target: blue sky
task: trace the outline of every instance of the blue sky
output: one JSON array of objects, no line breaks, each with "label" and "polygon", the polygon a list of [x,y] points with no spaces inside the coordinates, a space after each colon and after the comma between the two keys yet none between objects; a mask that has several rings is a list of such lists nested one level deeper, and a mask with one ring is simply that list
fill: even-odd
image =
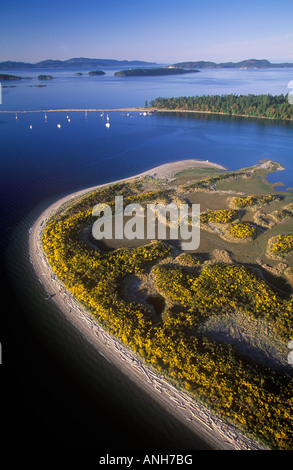
[{"label": "blue sky", "polygon": [[35,0],[9,0],[0,4],[0,61],[11,60],[34,62],[48,58],[64,60],[73,57],[107,58],[132,60],[136,59],[166,63],[189,60],[236,61],[249,58],[264,58],[277,62],[288,61],[293,62],[293,0],[143,0],[51,0],[47,1]]}]

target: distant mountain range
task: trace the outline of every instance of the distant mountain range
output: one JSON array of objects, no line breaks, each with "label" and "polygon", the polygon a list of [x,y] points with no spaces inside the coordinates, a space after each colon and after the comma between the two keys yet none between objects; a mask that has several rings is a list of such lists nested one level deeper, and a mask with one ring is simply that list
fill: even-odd
[{"label": "distant mountain range", "polygon": [[[149,62],[136,60],[132,61],[125,60],[105,59],[93,59],[80,57],[82,58],[73,58],[66,60],[55,60],[49,59],[34,63],[8,61],[0,62],[0,70],[41,69],[39,68],[54,69],[72,67],[84,68],[93,67],[119,67],[124,66],[131,67],[133,66],[138,67],[142,66],[145,67],[158,66],[158,64],[154,62]],[[200,69],[223,68],[258,69],[271,68],[289,68],[293,67],[293,63],[272,63],[265,59],[250,59],[237,62],[228,62],[218,63],[210,61],[190,61],[182,62],[167,66],[171,68]]]},{"label": "distant mountain range", "polygon": [[242,69],[277,68],[288,68],[293,67],[293,63],[272,63],[265,59],[260,60],[256,59],[250,59],[237,62],[232,62],[218,63],[207,61],[192,61],[176,63],[171,67],[178,68],[176,67],[185,68],[191,68],[189,69],[198,68],[238,68]]},{"label": "distant mountain range", "polygon": [[154,62],[146,62],[137,60],[131,61],[124,60],[104,59],[76,58],[72,58],[67,60],[53,60],[49,59],[34,63],[21,62],[9,61],[0,62],[0,69],[5,70],[27,69],[44,68],[50,68],[55,69],[59,68],[76,67],[83,68],[92,67],[125,66],[149,66],[158,65]]}]

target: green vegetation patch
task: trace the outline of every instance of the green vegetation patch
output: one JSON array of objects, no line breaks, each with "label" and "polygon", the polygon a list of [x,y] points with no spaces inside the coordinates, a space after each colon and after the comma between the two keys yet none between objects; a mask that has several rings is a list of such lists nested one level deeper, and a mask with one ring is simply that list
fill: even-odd
[{"label": "green vegetation patch", "polygon": [[216,184],[223,181],[224,180],[231,180],[239,178],[247,174],[246,172],[223,172],[219,174],[219,175],[204,179],[199,181],[193,182],[183,187],[183,189],[190,190],[212,190],[214,189]]},{"label": "green vegetation patch", "polygon": [[186,185],[191,183],[191,181],[195,182],[196,181],[200,181],[205,179],[209,179],[220,174],[222,170],[217,169],[212,167],[196,167],[194,168],[189,168],[179,172],[174,175],[174,179],[171,180],[169,184],[173,186],[174,185]]},{"label": "green vegetation patch", "polygon": [[287,95],[277,95],[273,96],[268,94],[258,95],[241,95],[229,94],[227,95],[214,95],[192,96],[173,97],[167,98],[159,97],[151,101],[150,105],[158,109],[175,110],[181,110],[227,114],[233,115],[280,119],[293,119],[293,108],[288,101]]}]

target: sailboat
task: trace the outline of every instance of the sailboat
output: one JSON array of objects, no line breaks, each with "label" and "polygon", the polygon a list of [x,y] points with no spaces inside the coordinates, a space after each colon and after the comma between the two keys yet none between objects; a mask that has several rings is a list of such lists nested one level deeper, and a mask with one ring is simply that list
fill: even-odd
[{"label": "sailboat", "polygon": [[105,125],[108,129],[110,126],[108,113],[107,115],[107,119],[106,117],[107,121]]}]

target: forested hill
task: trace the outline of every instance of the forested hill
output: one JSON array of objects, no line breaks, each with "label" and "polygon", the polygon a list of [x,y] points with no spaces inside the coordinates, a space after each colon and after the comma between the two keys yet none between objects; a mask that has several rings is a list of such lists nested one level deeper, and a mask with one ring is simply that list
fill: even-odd
[{"label": "forested hill", "polygon": [[293,119],[293,105],[289,103],[286,95],[240,95],[228,94],[230,95],[211,95],[163,98],[159,97],[151,101],[150,106],[158,109],[195,111],[202,112],[220,113],[232,115],[258,117],[281,119]]},{"label": "forested hill", "polygon": [[252,69],[259,69],[282,68],[289,68],[293,67],[293,63],[272,63],[265,59],[250,59],[237,62],[231,62],[217,63],[209,61],[195,61],[183,62],[177,63],[173,65],[174,67],[195,68],[229,68]]},{"label": "forested hill", "polygon": [[0,69],[5,70],[19,69],[50,68],[56,68],[78,67],[82,68],[85,67],[125,66],[146,66],[155,65],[155,63],[136,60],[131,61],[125,60],[103,59],[94,59],[79,57],[81,58],[73,58],[66,60],[53,60],[49,59],[45,60],[35,63],[17,62],[11,61],[0,62]]}]

